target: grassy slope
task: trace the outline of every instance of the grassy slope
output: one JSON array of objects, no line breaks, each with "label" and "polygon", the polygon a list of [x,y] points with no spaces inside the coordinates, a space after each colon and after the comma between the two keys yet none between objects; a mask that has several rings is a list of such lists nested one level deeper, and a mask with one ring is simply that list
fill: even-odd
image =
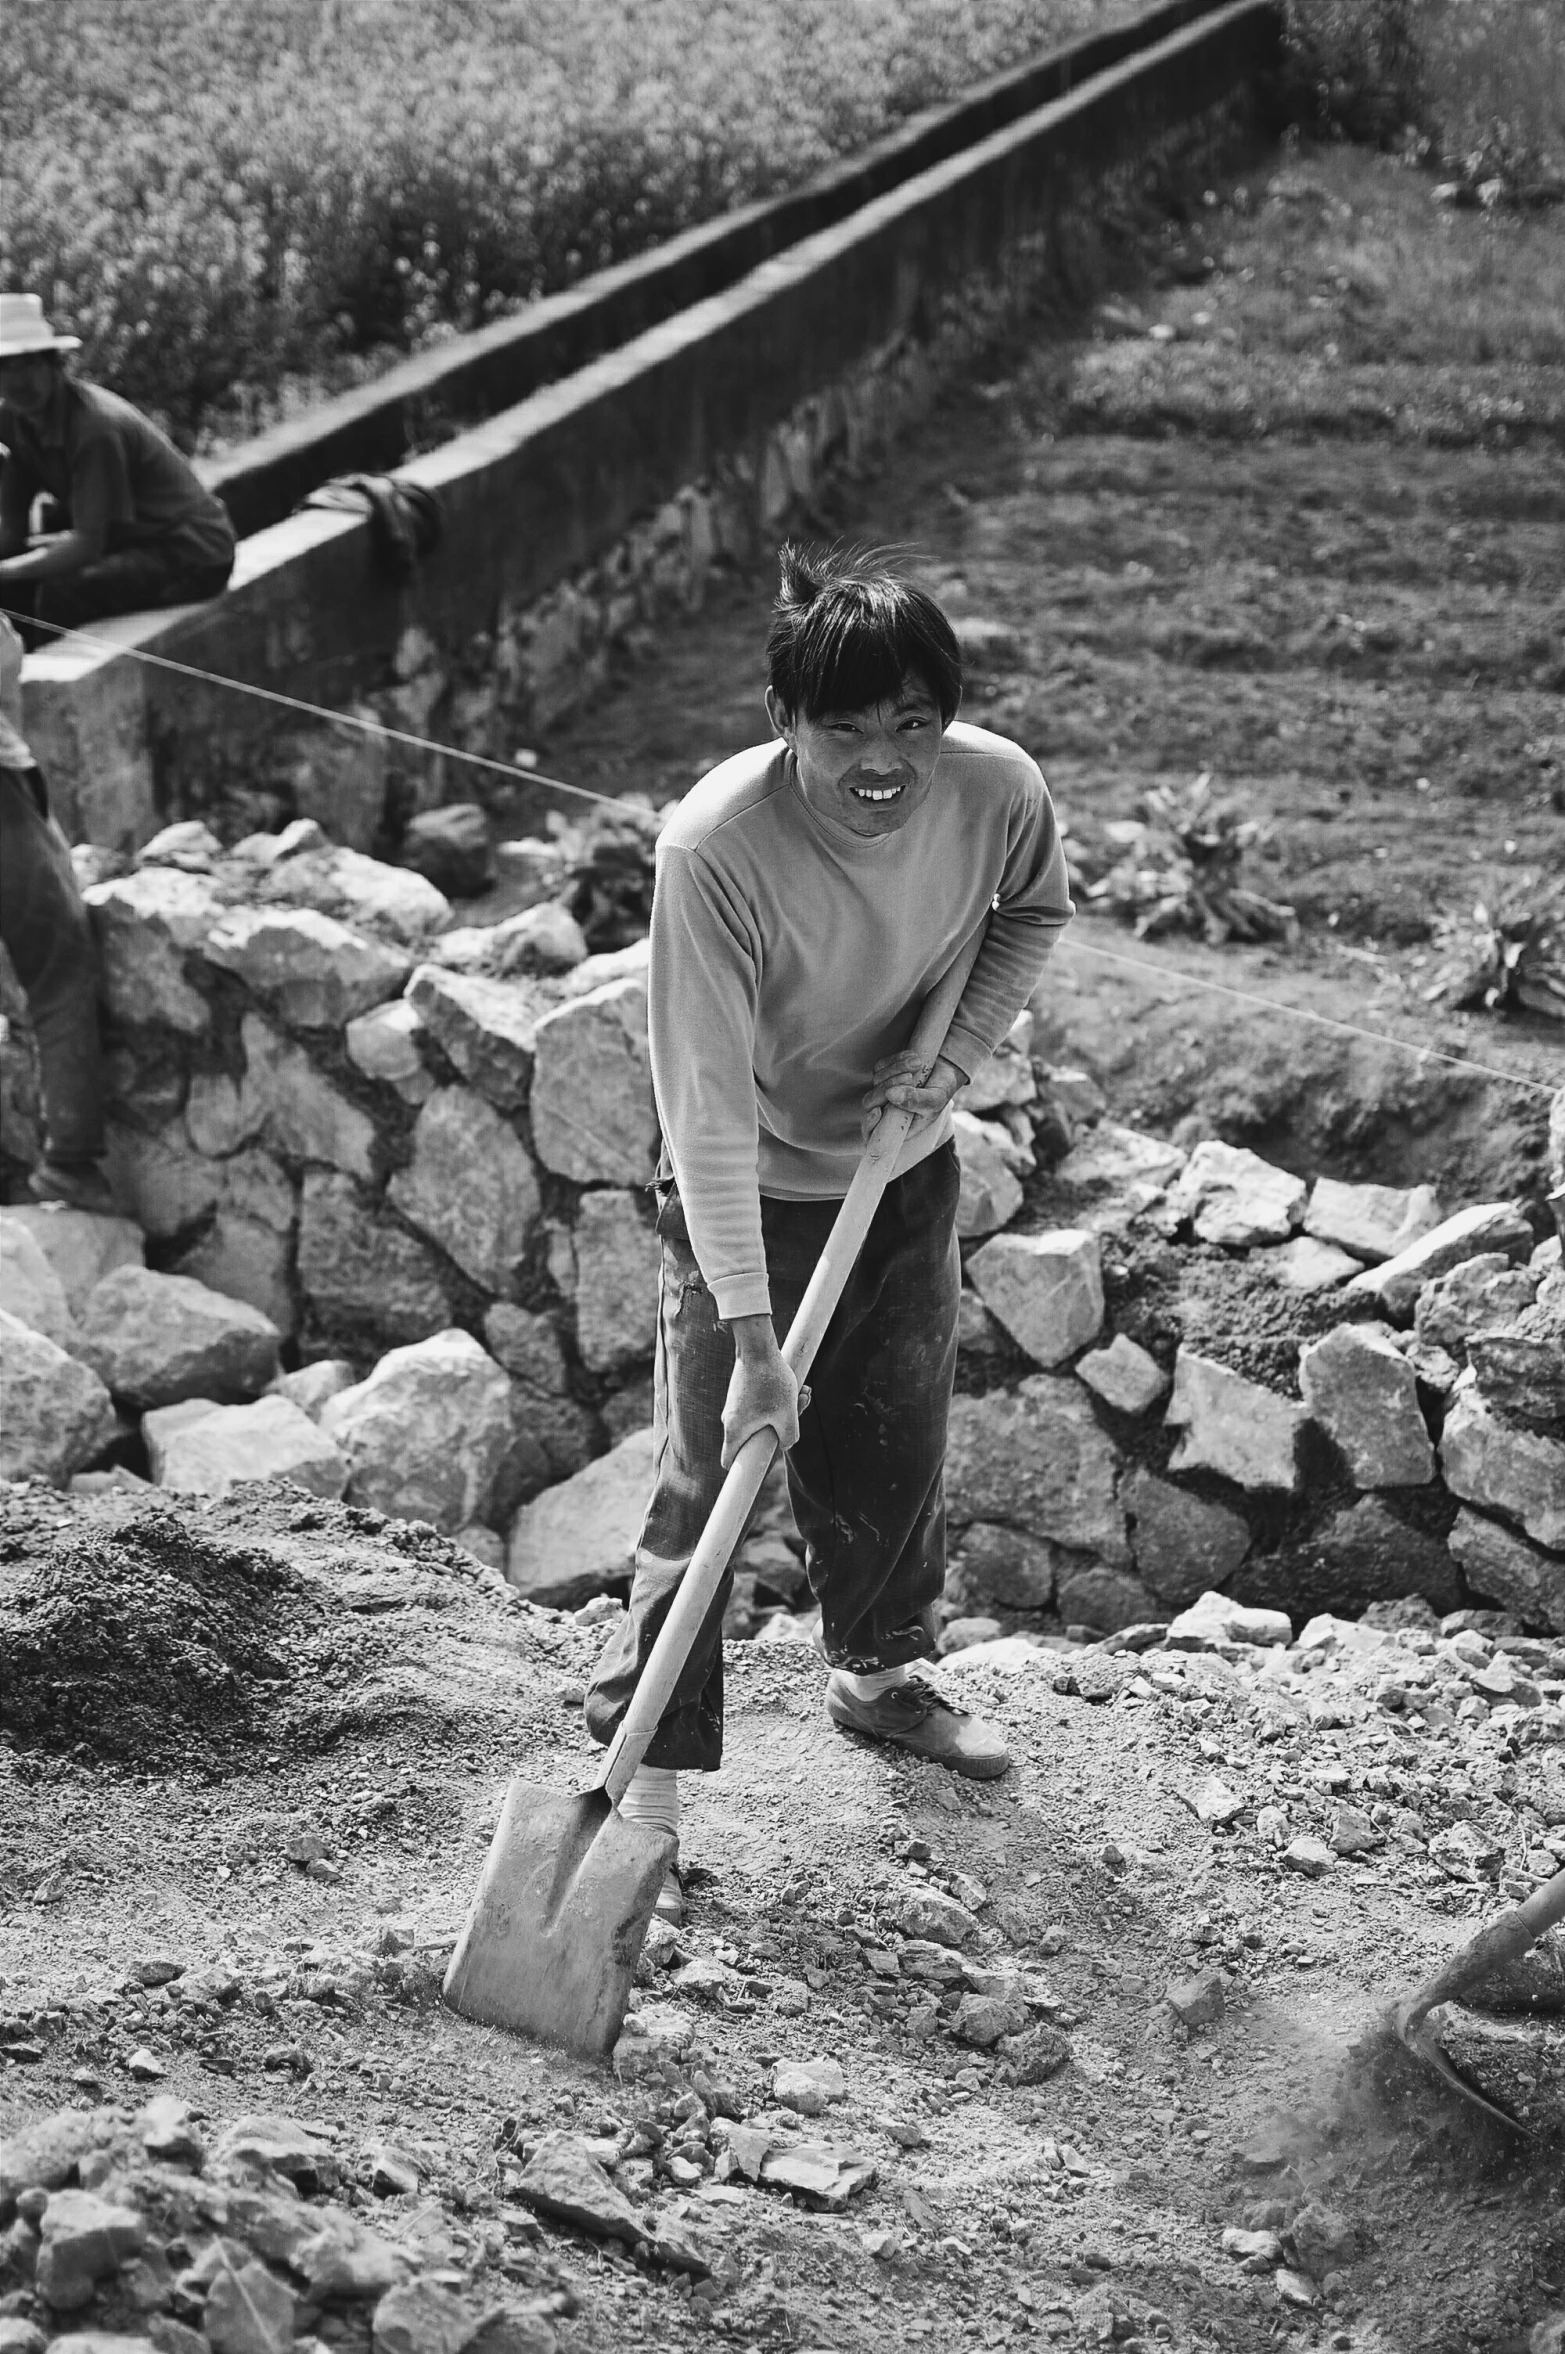
[{"label": "grassy slope", "polygon": [[[868,543],[908,545],[950,609],[1004,622],[1019,651],[970,679],[966,715],[1020,739],[1039,759],[1082,850],[1103,850],[1105,821],[1130,817],[1149,783],[1185,784],[1201,768],[1271,829],[1251,880],[1301,913],[1298,951],[1213,952],[1170,939],[1140,954],[1558,1083],[1559,1025],[1444,1012],[1422,997],[1472,908],[1557,885],[1565,771],[1561,438],[1565,435],[1565,216],[1456,215],[1432,202],[1430,177],[1358,148],[1257,159],[1122,261],[1114,304],[1040,320],[900,452],[881,480],[848,493],[833,519]],[[1470,1193],[1522,1184],[1541,1147],[1544,1098],[1496,1088],[1455,1105],[1430,1072],[1395,1054],[1346,1068],[1330,1037],[1201,998],[1159,1012],[1159,995],[1086,960],[1087,943],[1136,950],[1119,923],[1083,921],[1057,970],[1081,981],[1056,1058],[1097,1062],[1122,1108],[1166,1127],[1188,1113],[1276,1158],[1395,1183],[1428,1176]],[[727,585],[695,627],[667,631],[656,656],[539,748],[546,768],[591,785],[680,793],[704,767],[757,737],[768,579]]]}]

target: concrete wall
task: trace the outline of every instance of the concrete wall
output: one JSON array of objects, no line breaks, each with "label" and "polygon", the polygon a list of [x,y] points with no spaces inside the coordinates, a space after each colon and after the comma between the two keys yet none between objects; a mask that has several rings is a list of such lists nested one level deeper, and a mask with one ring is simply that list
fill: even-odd
[{"label": "concrete wall", "polygon": [[[321,705],[372,709],[395,725],[485,752],[513,746],[562,708],[617,632],[646,618],[668,594],[694,598],[714,557],[750,553],[838,458],[859,463],[926,403],[940,366],[1023,294],[1060,220],[1107,174],[1208,113],[1273,65],[1281,30],[1276,0],[1235,0],[926,170],[707,298],[400,470],[441,496],[446,538],[406,587],[377,571],[365,522],[319,511],[292,517],[244,541],[231,590],[215,604],[104,625],[113,654],[56,653],[31,662],[24,687],[28,728],[55,783],[68,831],[121,846],[145,839],[164,819],[207,812],[229,836],[294,813],[296,780],[338,753],[328,734],[281,707],[191,677],[183,665]],[[427,758],[393,758],[389,782],[395,807],[453,796]],[[110,734],[111,713],[116,774],[94,773],[95,747]],[[132,648],[175,667],[130,661]]]}]

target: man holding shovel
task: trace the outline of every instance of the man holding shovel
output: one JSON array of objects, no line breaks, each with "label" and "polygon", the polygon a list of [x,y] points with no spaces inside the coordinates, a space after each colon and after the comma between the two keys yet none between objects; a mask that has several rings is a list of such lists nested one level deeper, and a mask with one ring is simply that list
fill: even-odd
[{"label": "man holding shovel", "polygon": [[[658,843],[649,998],[653,1078],[665,1141],[658,1196],[662,1267],[655,1382],[656,1478],[636,1552],[630,1607],[599,1660],[585,1714],[595,1740],[612,1740],[733,1459],[749,1434],[771,1425],[787,1452],[790,1494],[821,1619],[827,1713],[837,1725],[981,1778],[1006,1771],[1002,1741],[912,1669],[933,1653],[946,1546],[942,1470],[956,1358],[960,1269],[954,1225],[959,1183],[949,1104],[1007,1032],[1072,910],[1054,811],[1035,763],[1013,742],[956,721],[961,655],[950,625],[930,598],[875,565],[785,548],[769,637],[767,710],[778,739],[721,764],[690,793]],[[719,1766],[723,1723],[721,1624],[732,1575],[724,1578],[621,1809],[631,1819],[678,1834],[678,1772]],[[802,1393],[779,1349],[882,1107],[911,1111],[915,1119]],[[933,985],[987,920],[983,945],[932,1068],[906,1050],[916,1016]],[[681,1893],[672,1873],[657,1910],[677,1920]]]}]

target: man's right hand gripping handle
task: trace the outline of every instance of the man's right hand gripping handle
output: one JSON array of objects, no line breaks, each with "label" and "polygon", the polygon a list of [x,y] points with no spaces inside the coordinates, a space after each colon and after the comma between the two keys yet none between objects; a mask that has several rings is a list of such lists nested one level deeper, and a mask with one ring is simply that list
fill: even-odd
[{"label": "man's right hand gripping handle", "polygon": [[799,1383],[783,1358],[769,1314],[733,1318],[730,1328],[735,1342],[736,1360],[722,1416],[724,1440],[720,1463],[726,1472],[749,1435],[768,1425],[775,1429],[784,1452],[796,1444],[799,1436]]}]

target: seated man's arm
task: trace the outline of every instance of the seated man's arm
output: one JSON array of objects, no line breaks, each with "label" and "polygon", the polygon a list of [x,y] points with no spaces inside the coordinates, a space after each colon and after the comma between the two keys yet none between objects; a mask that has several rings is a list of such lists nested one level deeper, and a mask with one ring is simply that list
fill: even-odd
[{"label": "seated man's arm", "polygon": [[101,559],[108,551],[112,524],[131,519],[133,509],[123,449],[113,434],[94,435],[71,470],[71,528],[21,553],[0,560],[0,580],[21,583],[69,577]]},{"label": "seated man's arm", "polygon": [[28,545],[31,508],[38,486],[29,468],[13,453],[7,455],[0,469],[0,561],[26,551]]},{"label": "seated man's arm", "polygon": [[751,1431],[770,1423],[785,1447],[797,1440],[797,1385],[782,1361],[771,1317],[757,1172],[759,1127],[754,1074],[758,944],[746,910],[697,852],[669,846],[659,858],[651,928],[649,1024],[653,1077],[661,1123],[698,1266],[736,1343],[736,1367],[723,1419],[725,1466]]},{"label": "seated man's arm", "polygon": [[0,584],[20,584],[69,576],[79,572],[103,554],[103,546],[90,535],[73,529],[55,536],[22,554],[0,558]]}]

